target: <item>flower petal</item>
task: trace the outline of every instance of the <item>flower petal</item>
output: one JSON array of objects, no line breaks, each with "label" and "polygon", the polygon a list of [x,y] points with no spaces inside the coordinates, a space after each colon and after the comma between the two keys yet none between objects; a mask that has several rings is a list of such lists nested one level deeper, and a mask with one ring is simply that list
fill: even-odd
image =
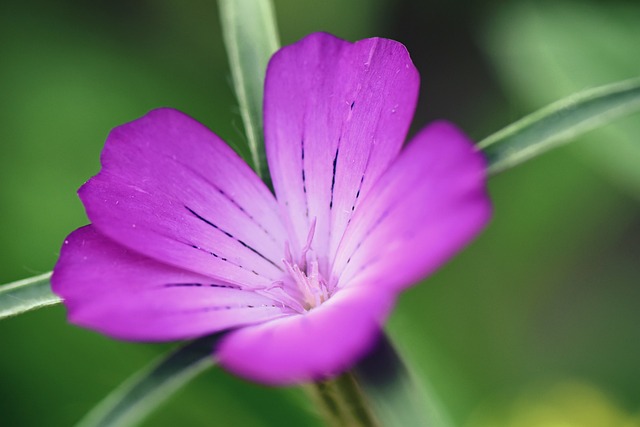
[{"label": "flower petal", "polygon": [[454,126],[445,122],[436,122],[423,130],[412,140],[394,163],[380,179],[366,198],[362,202],[345,234],[334,263],[332,277],[338,278],[338,287],[367,283],[394,288],[403,288],[413,284],[437,268],[468,243],[489,221],[491,209],[486,189],[486,167],[484,158],[474,147],[472,142]]},{"label": "flower petal", "polygon": [[142,118],[114,129],[108,137],[102,156],[103,167],[100,173],[81,188],[79,193],[92,222],[101,233],[123,245],[155,259],[218,279],[248,287],[265,287],[282,275],[280,261],[284,252],[284,232],[274,197],[254,173],[224,142],[198,122],[175,110],[160,109],[152,111]]},{"label": "flower petal", "polygon": [[99,234],[93,226],[88,226],[75,231],[66,239],[52,278],[52,287],[55,293],[62,297],[68,309],[71,322],[117,338],[135,340],[168,340],[192,338],[230,328],[259,322],[287,315],[288,311],[269,298],[213,281],[208,277],[166,265],[145,257],[123,247]]},{"label": "flower petal", "polygon": [[223,339],[216,351],[216,355],[223,366],[234,373],[249,379],[273,385],[283,385],[323,379],[339,374],[354,364],[372,348],[379,336],[382,323],[394,302],[394,296],[386,292],[371,292],[362,287],[343,289],[322,305],[304,314],[292,316],[237,330],[230,333]]},{"label": "flower petal", "polygon": [[320,258],[321,268],[328,265],[359,199],[367,193],[375,181],[397,155],[403,143],[413,115],[418,93],[419,77],[404,46],[392,40],[374,38],[350,43],[325,33],[316,33],[277,52],[270,61],[265,81],[264,115],[266,150],[272,178],[278,201],[285,208],[294,252],[304,246],[312,223],[317,220],[312,248]]}]

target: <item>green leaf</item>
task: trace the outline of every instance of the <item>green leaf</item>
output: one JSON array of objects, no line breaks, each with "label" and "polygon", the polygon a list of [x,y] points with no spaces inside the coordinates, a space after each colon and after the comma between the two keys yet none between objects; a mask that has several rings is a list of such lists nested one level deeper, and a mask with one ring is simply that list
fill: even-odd
[{"label": "green leaf", "polygon": [[436,427],[450,427],[451,423],[437,398],[425,388],[421,387],[398,354],[389,340],[384,335],[374,350],[363,360],[356,367],[353,372],[368,402],[373,413],[384,427],[411,427],[415,426]]},{"label": "green leaf", "polygon": [[[510,102],[510,109],[529,111],[587,88],[636,77],[640,68],[640,55],[628,54],[635,51],[640,37],[640,9],[638,2],[586,2],[578,0],[546,0],[531,2],[511,2],[495,9],[484,31],[484,47]],[[640,122],[636,117],[627,117],[580,137],[580,143],[571,145],[565,152],[580,158],[582,162],[599,171],[599,178],[607,180],[636,197],[640,197],[640,145],[638,141]]]},{"label": "green leaf", "polygon": [[108,396],[83,419],[78,423],[76,427],[101,427],[116,426],[120,427],[135,426],[189,381],[213,365],[212,351],[217,334],[196,340],[153,363],[136,374],[116,389]]},{"label": "green leaf", "polygon": [[582,134],[610,122],[615,119],[640,110],[640,79],[637,78],[581,92],[554,103],[523,118],[481,141],[478,145],[484,152],[489,162],[489,173],[494,174],[510,168],[539,155],[557,146],[570,141]]},{"label": "green leaf", "polygon": [[262,106],[264,81],[266,69],[269,59],[279,46],[273,6],[270,0],[219,0],[220,15],[224,40],[229,60],[234,89],[237,96],[254,169],[263,180],[268,181],[269,177],[262,130]]},{"label": "green leaf", "polygon": [[20,314],[32,310],[58,303],[62,300],[51,292],[50,285],[51,272],[40,275],[0,286],[0,319]]}]

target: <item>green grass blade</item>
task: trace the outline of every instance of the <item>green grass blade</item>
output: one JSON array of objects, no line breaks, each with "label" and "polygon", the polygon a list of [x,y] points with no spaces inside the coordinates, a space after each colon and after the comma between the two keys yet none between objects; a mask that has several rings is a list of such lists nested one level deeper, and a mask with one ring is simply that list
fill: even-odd
[{"label": "green grass blade", "polygon": [[223,35],[229,60],[233,84],[238,101],[254,169],[263,180],[269,180],[262,129],[262,106],[264,81],[267,64],[271,56],[279,48],[279,43],[273,7],[270,0],[219,0],[220,15]]},{"label": "green grass blade", "polygon": [[371,409],[382,426],[389,427],[450,427],[451,425],[438,399],[418,382],[407,367],[389,340],[384,335],[374,351],[356,366],[353,371],[358,382],[369,403]]},{"label": "green grass blade", "polygon": [[637,78],[600,87],[575,94],[552,104],[521,119],[483,140],[477,146],[485,152],[489,162],[489,173],[494,174],[510,168],[571,140],[586,132],[608,123],[615,119],[640,110],[640,79]]},{"label": "green grass blade", "polygon": [[83,419],[78,423],[76,427],[122,427],[135,426],[189,381],[213,365],[212,351],[216,336],[208,336],[194,341],[162,358],[136,374],[116,389],[108,396]]},{"label": "green grass blade", "polygon": [[62,300],[50,290],[50,282],[51,272],[0,286],[0,319],[12,316],[43,307],[58,303]]}]

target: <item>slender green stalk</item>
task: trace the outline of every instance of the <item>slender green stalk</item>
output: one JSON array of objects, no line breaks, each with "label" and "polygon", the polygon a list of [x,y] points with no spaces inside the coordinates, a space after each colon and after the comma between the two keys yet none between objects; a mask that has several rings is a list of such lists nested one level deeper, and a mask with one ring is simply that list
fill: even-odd
[{"label": "slender green stalk", "polygon": [[371,352],[350,371],[332,380],[314,383],[308,387],[308,391],[318,407],[323,418],[329,426],[336,427],[354,426],[359,427],[450,427],[451,423],[443,407],[436,395],[417,380],[400,356],[389,339],[383,335]]},{"label": "slender green stalk", "polygon": [[25,279],[0,286],[0,319],[20,314],[43,307],[58,303],[61,301],[59,297],[52,293],[50,286],[51,271],[44,274]]},{"label": "slender green stalk", "polygon": [[78,423],[76,427],[125,427],[136,426],[185,384],[213,365],[212,349],[217,336],[214,335],[196,340],[157,360],[133,376],[112,392],[97,406]]},{"label": "slender green stalk", "polygon": [[373,413],[384,427],[450,427],[451,423],[442,404],[436,395],[412,373],[405,361],[401,358],[391,341],[384,334],[369,355],[359,362],[353,370],[354,377],[367,400]]},{"label": "slender green stalk", "polygon": [[270,0],[219,0],[220,16],[224,40],[226,46],[234,88],[237,97],[251,155],[251,162],[254,169],[265,182],[270,183],[269,174],[264,145],[262,129],[262,108],[264,79],[268,62],[273,53],[278,49],[279,45],[273,7]]},{"label": "slender green stalk", "polygon": [[352,372],[348,372],[334,379],[314,383],[308,386],[308,390],[321,412],[322,416],[328,425],[335,427],[376,427],[380,426],[371,409],[367,399]]}]

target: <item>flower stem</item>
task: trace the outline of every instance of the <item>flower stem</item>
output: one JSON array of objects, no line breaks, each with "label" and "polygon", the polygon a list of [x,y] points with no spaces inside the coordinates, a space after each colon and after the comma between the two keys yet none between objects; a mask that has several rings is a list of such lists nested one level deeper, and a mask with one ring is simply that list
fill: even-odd
[{"label": "flower stem", "polygon": [[359,384],[353,373],[348,372],[336,378],[331,380],[322,381],[311,384],[307,389],[321,411],[321,414],[329,426],[338,427],[345,427],[349,426],[360,427],[371,427],[380,425],[373,414]]}]

